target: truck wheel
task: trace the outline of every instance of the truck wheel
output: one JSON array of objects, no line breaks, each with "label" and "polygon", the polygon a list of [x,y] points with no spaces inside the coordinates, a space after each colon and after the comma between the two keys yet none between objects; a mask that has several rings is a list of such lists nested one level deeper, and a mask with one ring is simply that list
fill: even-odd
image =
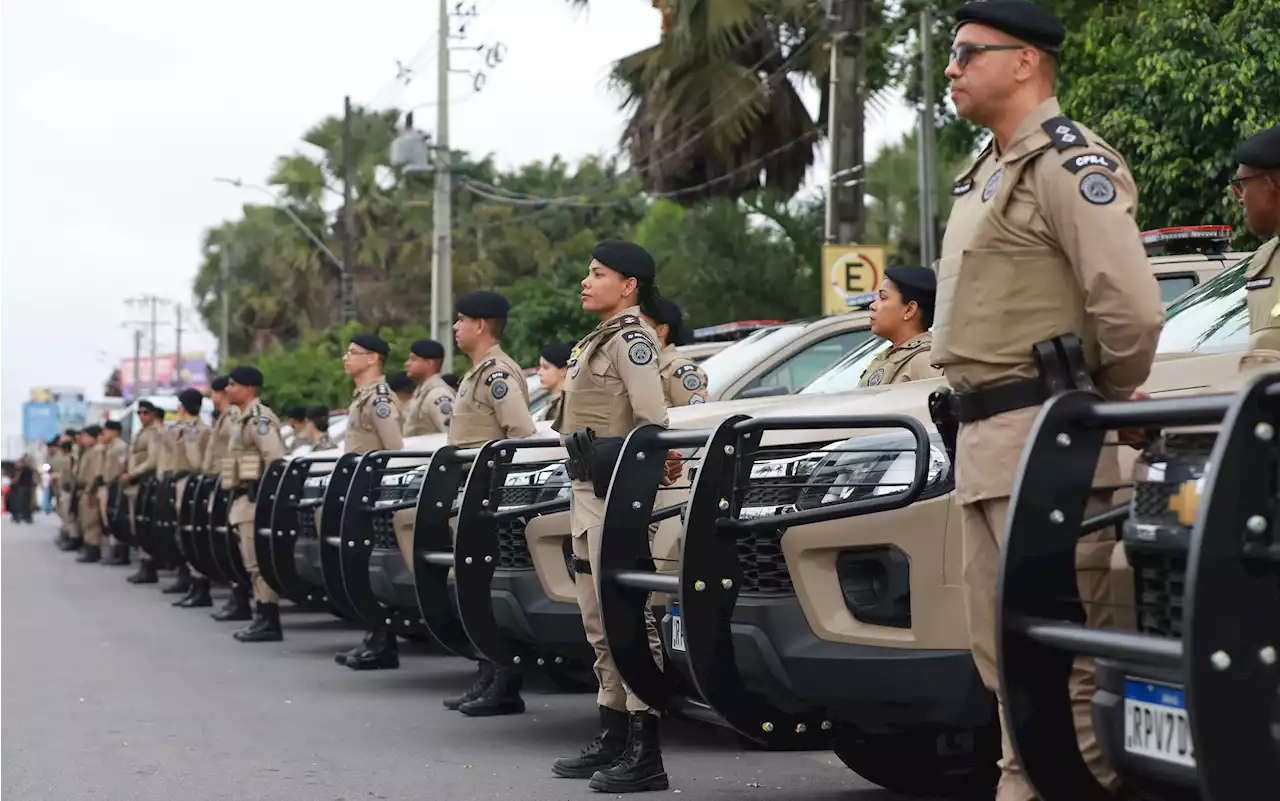
[{"label": "truck wheel", "polygon": [[844,734],[834,743],[833,751],[849,768],[866,780],[906,796],[954,799],[993,799],[999,774],[1000,738],[998,725],[982,729],[957,732],[923,731],[880,735]]}]

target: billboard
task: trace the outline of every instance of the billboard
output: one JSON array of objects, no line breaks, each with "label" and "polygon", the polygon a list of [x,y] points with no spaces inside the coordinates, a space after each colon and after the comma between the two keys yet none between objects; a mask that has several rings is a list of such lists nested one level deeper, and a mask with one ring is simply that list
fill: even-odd
[{"label": "billboard", "polygon": [[841,314],[858,308],[865,308],[874,300],[876,291],[884,274],[887,254],[884,246],[851,244],[847,245],[829,244],[822,249],[823,315]]},{"label": "billboard", "polygon": [[27,442],[39,441],[46,442],[59,435],[63,429],[60,425],[59,416],[59,404],[51,402],[29,401],[23,404],[23,439]]},{"label": "billboard", "polygon": [[[174,354],[158,356],[154,359],[156,387],[151,387],[152,361],[151,357],[143,357],[137,360],[137,374],[141,384],[141,394],[163,395],[172,394],[189,387],[205,392],[209,391],[210,369],[204,352],[182,353],[181,358]],[[137,397],[138,391],[134,386],[135,362],[134,358],[123,358],[119,363],[121,389],[123,398],[130,401]]]}]

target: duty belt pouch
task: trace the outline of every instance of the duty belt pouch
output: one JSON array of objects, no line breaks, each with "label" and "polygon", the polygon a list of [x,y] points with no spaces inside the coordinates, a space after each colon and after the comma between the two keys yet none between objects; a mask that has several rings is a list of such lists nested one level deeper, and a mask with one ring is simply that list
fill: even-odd
[{"label": "duty belt pouch", "polygon": [[219,471],[220,481],[224,488],[234,488],[237,483],[237,459],[234,457],[224,457],[220,459]]},{"label": "duty belt pouch", "polygon": [[591,464],[591,477],[594,493],[597,497],[602,499],[606,497],[614,468],[620,456],[624,441],[621,437],[607,437],[594,440],[594,452]]},{"label": "duty belt pouch", "polygon": [[566,461],[566,470],[569,478],[574,481],[585,481],[591,477],[590,465],[594,448],[595,432],[589,428],[573,432],[566,440],[565,445],[568,457]]},{"label": "duty belt pouch", "polygon": [[237,457],[237,469],[239,482],[257,482],[261,476],[261,461],[257,455],[244,455]]}]

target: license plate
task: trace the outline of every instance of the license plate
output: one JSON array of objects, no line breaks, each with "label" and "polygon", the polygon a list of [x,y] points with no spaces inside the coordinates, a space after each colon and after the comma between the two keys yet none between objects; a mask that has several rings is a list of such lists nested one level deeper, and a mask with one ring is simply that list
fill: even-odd
[{"label": "license plate", "polygon": [[1125,719],[1125,748],[1127,752],[1179,765],[1194,767],[1195,761],[1184,690],[1172,686],[1135,680],[1126,680],[1124,705]]},{"label": "license plate", "polygon": [[687,652],[683,624],[678,604],[673,604],[672,609],[671,634],[671,647],[673,651]]}]

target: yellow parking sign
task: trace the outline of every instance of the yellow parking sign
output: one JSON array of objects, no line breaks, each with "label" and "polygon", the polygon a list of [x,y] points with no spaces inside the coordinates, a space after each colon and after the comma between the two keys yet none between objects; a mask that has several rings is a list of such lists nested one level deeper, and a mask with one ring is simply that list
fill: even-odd
[{"label": "yellow parking sign", "polygon": [[884,273],[886,258],[885,246],[848,244],[824,244],[822,255],[823,269],[823,311],[825,315],[838,314],[870,305]]}]

